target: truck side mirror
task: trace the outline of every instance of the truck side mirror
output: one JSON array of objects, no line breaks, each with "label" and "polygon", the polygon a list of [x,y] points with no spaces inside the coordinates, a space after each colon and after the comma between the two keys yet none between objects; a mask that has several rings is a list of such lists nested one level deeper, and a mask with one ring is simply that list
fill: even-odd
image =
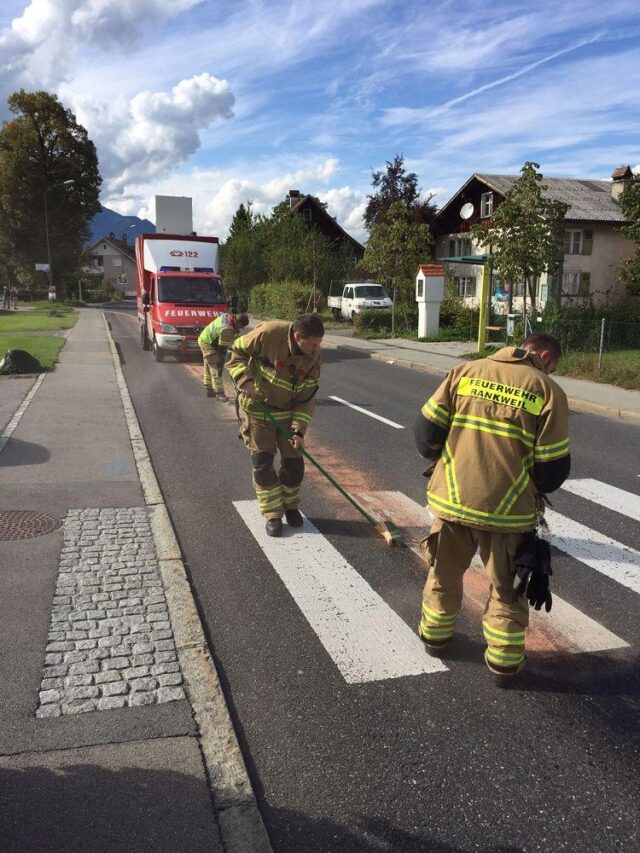
[{"label": "truck side mirror", "polygon": [[239,303],[239,299],[237,295],[232,295],[230,299],[231,312],[234,313],[232,314],[238,313]]},{"label": "truck side mirror", "polygon": [[145,309],[148,310],[150,302],[150,296],[148,291],[144,291],[142,295],[142,303]]}]

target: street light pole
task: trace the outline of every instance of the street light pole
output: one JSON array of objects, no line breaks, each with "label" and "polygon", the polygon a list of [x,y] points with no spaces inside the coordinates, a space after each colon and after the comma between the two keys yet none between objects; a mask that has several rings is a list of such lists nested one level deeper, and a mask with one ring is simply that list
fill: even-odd
[{"label": "street light pole", "polygon": [[49,191],[60,187],[74,185],[74,179],[69,179],[69,180],[47,187],[44,192],[44,203],[45,227],[47,250],[48,274],[50,287],[53,283],[51,261],[50,244],[48,224],[47,195]]}]

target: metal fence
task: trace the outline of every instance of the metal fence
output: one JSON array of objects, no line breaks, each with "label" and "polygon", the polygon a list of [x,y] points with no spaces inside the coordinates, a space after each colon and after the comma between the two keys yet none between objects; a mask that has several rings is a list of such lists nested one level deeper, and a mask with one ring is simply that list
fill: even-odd
[{"label": "metal fence", "polygon": [[640,388],[640,323],[624,322],[606,319],[581,318],[578,313],[574,318],[558,320],[546,323],[527,318],[525,331],[545,331],[554,335],[560,340],[563,350],[563,358],[561,364],[561,372],[570,372],[575,375],[615,382],[631,388]]}]

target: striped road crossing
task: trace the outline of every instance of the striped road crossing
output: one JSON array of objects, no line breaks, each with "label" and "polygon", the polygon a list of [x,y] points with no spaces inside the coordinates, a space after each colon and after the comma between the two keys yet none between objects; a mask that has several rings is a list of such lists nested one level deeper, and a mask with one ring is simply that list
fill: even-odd
[{"label": "striped road crossing", "polygon": [[447,667],[439,660],[428,656],[415,630],[408,626],[365,581],[307,518],[302,530],[290,531],[286,526],[283,538],[268,538],[256,501],[238,501],[233,504],[346,681],[351,684],[446,671]]}]

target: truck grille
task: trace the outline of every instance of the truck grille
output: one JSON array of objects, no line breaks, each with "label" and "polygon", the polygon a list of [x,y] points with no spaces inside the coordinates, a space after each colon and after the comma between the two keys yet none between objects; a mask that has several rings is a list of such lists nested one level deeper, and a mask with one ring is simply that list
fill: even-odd
[{"label": "truck grille", "polygon": [[176,328],[179,334],[186,335],[199,335],[204,327],[194,326],[177,326]]}]

